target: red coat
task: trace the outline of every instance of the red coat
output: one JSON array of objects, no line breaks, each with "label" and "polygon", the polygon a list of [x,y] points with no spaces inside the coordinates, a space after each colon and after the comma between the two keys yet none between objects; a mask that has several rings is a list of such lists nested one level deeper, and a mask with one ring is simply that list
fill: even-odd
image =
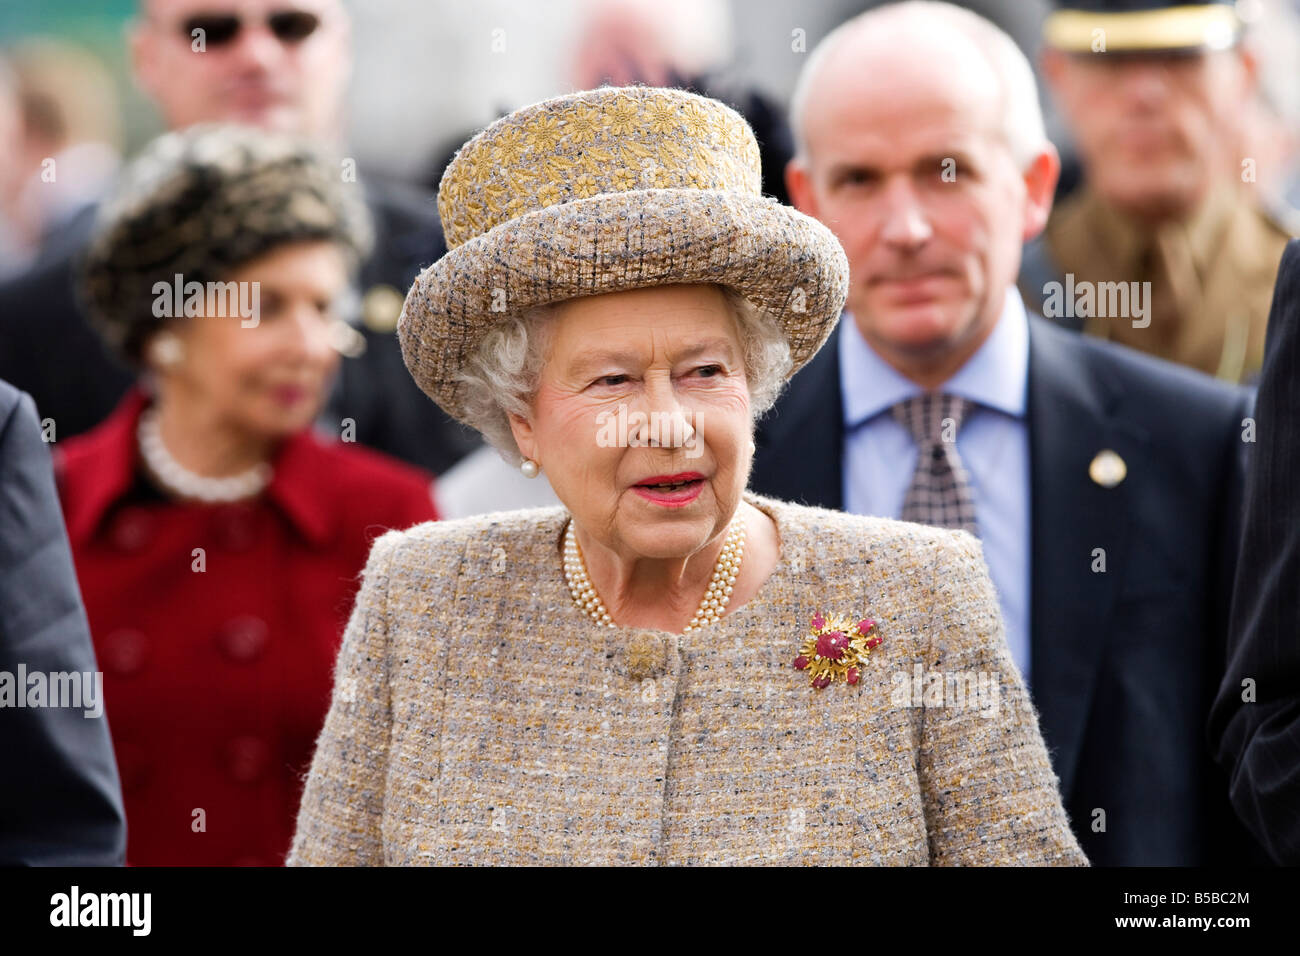
[{"label": "red coat", "polygon": [[135,428],[148,397],[134,389],[101,426],[62,445],[57,464],[63,509],[104,685],[105,708],[121,774],[127,817],[129,865],[281,865],[290,845],[304,777],[329,704],[334,662],[372,539],[388,528],[404,528],[436,517],[429,475],[368,450],[302,433],[288,439],[276,455],[273,477],[265,493],[251,504],[207,505],[175,503],[148,491],[138,464]]}]

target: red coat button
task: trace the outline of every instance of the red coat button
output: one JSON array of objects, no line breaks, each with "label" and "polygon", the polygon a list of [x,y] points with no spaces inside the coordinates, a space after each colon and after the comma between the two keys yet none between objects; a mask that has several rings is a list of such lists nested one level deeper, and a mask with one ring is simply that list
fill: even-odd
[{"label": "red coat button", "polygon": [[217,508],[213,516],[213,532],[219,546],[229,551],[245,551],[254,546],[256,540],[255,511],[248,505],[227,505]]},{"label": "red coat button", "polygon": [[106,669],[118,676],[126,677],[136,674],[143,668],[147,654],[147,639],[140,631],[129,629],[120,629],[109,634],[102,643],[101,662]]},{"label": "red coat button", "polygon": [[226,750],[227,769],[235,780],[242,783],[254,783],[263,776],[270,762],[270,749],[266,741],[258,737],[247,735],[232,739],[227,745]]},{"label": "red coat button", "polygon": [[137,552],[143,549],[151,536],[153,522],[150,515],[142,508],[127,507],[120,510],[112,521],[109,532],[109,539],[114,547],[123,552]]},{"label": "red coat button", "polygon": [[233,619],[225,624],[218,632],[218,644],[223,654],[229,659],[238,663],[249,663],[261,656],[267,644],[269,632],[266,623],[256,616],[244,615]]}]

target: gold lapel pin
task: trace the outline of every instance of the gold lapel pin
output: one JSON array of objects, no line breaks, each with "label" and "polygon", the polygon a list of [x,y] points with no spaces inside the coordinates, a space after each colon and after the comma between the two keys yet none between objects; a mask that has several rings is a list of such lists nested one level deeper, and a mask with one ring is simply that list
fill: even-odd
[{"label": "gold lapel pin", "polygon": [[1121,456],[1113,450],[1106,449],[1099,452],[1092,460],[1089,467],[1089,474],[1092,480],[1099,485],[1106,488],[1113,488],[1120,484],[1125,478],[1127,473],[1127,466]]}]

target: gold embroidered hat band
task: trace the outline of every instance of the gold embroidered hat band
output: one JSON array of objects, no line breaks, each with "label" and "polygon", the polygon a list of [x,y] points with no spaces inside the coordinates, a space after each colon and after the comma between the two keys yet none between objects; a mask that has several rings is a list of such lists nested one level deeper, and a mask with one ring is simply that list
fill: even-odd
[{"label": "gold embroidered hat band", "polygon": [[1076,54],[1103,54],[1197,52],[1229,49],[1240,41],[1244,25],[1235,4],[1229,0],[1057,0],[1058,9],[1048,15],[1043,25],[1043,39],[1048,46]]},{"label": "gold embroidered hat band", "polygon": [[494,122],[461,148],[441,179],[438,201],[449,252],[418,276],[405,301],[398,331],[406,364],[419,386],[453,416],[464,420],[458,373],[487,331],[509,314],[576,297],[665,284],[704,282],[731,286],[774,317],[787,335],[796,371],[819,349],[834,327],[847,292],[848,262],[836,238],[822,223],[762,195],[758,145],[745,119],[721,102],[679,90],[644,87],[608,87],[538,102]]}]

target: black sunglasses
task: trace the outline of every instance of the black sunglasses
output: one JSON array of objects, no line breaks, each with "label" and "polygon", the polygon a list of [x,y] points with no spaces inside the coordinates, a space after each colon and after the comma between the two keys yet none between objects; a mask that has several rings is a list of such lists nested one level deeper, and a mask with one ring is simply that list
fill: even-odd
[{"label": "black sunglasses", "polygon": [[[235,14],[209,13],[193,15],[182,20],[182,28],[186,39],[194,39],[197,30],[208,47],[219,47],[232,42],[237,38],[243,26],[243,18]],[[296,10],[271,12],[266,19],[267,27],[281,43],[290,44],[298,43],[312,34],[320,26],[320,18],[311,12]]]}]

